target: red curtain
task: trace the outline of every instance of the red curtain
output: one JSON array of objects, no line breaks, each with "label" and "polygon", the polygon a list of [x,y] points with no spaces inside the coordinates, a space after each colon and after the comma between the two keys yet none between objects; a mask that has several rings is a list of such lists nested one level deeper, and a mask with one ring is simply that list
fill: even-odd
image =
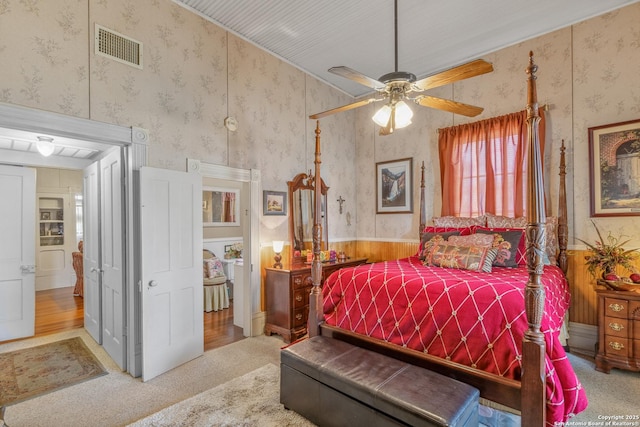
[{"label": "red curtain", "polygon": [[[451,215],[455,216],[472,217],[488,213],[512,217],[525,216],[528,139],[527,135],[526,110],[472,123],[464,124],[439,130],[439,153],[442,193],[442,216]],[[541,119],[539,123],[539,137],[542,153],[544,153],[545,120],[541,111]]]}]

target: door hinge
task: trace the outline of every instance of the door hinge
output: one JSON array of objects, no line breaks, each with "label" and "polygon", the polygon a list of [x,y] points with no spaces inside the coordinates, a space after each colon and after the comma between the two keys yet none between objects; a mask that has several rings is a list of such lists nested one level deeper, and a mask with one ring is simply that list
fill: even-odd
[{"label": "door hinge", "polygon": [[138,290],[140,294],[142,291],[142,282],[140,279],[138,282]]}]

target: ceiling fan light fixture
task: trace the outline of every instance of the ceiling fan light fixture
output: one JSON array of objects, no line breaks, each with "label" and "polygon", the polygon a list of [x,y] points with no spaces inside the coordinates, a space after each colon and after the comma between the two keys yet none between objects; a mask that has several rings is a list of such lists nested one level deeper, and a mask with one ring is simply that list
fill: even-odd
[{"label": "ceiling fan light fixture", "polygon": [[400,101],[396,103],[394,110],[395,126],[398,129],[403,128],[411,124],[412,122],[413,113],[410,107],[403,101]]},{"label": "ceiling fan light fixture", "polygon": [[37,149],[40,154],[46,157],[50,156],[54,151],[55,147],[53,143],[53,138],[41,136],[36,137],[38,140],[36,144]]},{"label": "ceiling fan light fixture", "polygon": [[382,127],[387,126],[392,112],[392,108],[387,104],[380,108],[374,115],[372,119],[376,124]]}]

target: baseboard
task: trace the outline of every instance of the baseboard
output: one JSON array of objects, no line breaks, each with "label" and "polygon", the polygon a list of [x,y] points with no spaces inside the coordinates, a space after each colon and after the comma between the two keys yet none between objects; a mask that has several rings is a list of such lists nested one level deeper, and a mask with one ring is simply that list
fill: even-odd
[{"label": "baseboard", "polygon": [[264,331],[266,323],[266,311],[261,311],[263,312],[258,312],[253,314],[252,319],[251,336],[258,336],[264,334]]},{"label": "baseboard", "polygon": [[593,356],[595,351],[595,346],[598,340],[598,327],[594,325],[583,324],[581,323],[569,322],[569,346],[571,350]]}]

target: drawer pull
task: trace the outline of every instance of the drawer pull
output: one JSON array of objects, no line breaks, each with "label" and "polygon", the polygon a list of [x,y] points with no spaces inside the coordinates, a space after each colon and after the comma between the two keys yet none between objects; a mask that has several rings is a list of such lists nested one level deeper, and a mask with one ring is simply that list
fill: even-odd
[{"label": "drawer pull", "polygon": [[609,307],[612,311],[619,312],[624,310],[625,309],[624,305],[616,304],[618,303],[612,303],[614,304],[610,304]]},{"label": "drawer pull", "polygon": [[298,277],[294,278],[294,282],[297,286],[298,285],[302,283],[302,278]]},{"label": "drawer pull", "polygon": [[624,328],[625,327],[621,324],[617,323],[613,322],[615,323],[609,323],[609,328],[615,331],[619,332],[623,330]]},{"label": "drawer pull", "polygon": [[619,351],[623,349],[624,349],[624,345],[620,343],[616,342],[610,342],[609,345],[612,349]]},{"label": "drawer pull", "polygon": [[295,299],[297,302],[301,302],[303,298],[302,299],[302,295],[297,295],[296,294]]},{"label": "drawer pull", "polygon": [[297,315],[295,316],[297,320],[302,320],[303,317],[301,313],[297,313],[299,314],[295,314]]}]

